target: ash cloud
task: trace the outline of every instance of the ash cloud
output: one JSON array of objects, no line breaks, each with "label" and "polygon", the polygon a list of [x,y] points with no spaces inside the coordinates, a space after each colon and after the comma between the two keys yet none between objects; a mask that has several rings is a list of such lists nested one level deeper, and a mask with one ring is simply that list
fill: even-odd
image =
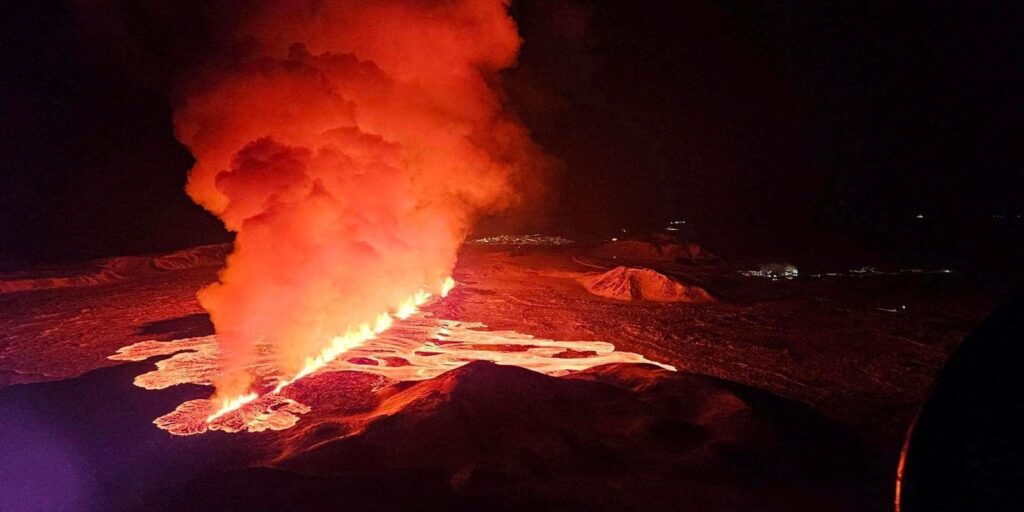
[{"label": "ash cloud", "polygon": [[229,36],[237,44],[190,74],[180,90],[184,101],[174,114],[176,135],[197,159],[185,189],[194,200],[218,216],[236,235],[235,247],[218,279],[198,295],[217,331],[224,366],[217,393],[241,393],[249,384],[244,368],[255,359],[256,341],[261,335],[275,341],[282,371],[291,373],[333,337],[392,309],[419,288],[436,289],[454,267],[457,251],[477,217],[516,205],[524,184],[535,184],[552,164],[506,108],[497,73],[515,64],[520,40],[504,0],[319,2],[267,1],[245,10]]}]

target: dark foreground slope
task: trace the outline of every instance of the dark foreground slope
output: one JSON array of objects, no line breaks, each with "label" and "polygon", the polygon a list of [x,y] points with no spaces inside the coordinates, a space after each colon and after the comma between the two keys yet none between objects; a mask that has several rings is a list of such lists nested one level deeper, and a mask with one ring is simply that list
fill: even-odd
[{"label": "dark foreground slope", "polygon": [[[321,407],[276,440],[282,450],[271,469],[247,469],[193,482],[186,492],[177,493],[173,508],[214,509],[232,504],[251,510],[331,510],[339,504],[374,510],[435,509],[570,510],[882,510],[874,481],[862,448],[852,435],[799,404],[720,380],[637,365],[608,365],[558,379],[520,368],[475,362],[428,381],[399,384],[372,391],[355,406]],[[322,375],[317,386],[360,378],[353,374]]]},{"label": "dark foreground slope", "polygon": [[346,372],[321,375],[304,383],[307,401],[317,389],[328,389],[294,429],[273,433],[176,437],[154,428],[148,420],[177,401],[205,392],[192,386],[155,392],[132,387],[130,381],[144,363],[97,370],[71,380],[8,387],[0,392],[0,439],[4,444],[4,510],[335,510],[341,507],[368,510],[551,510],[882,510],[880,486],[860,444],[846,431],[799,404],[724,381],[637,365],[608,365],[558,379],[519,368],[475,362],[431,380],[373,388],[380,380]]}]

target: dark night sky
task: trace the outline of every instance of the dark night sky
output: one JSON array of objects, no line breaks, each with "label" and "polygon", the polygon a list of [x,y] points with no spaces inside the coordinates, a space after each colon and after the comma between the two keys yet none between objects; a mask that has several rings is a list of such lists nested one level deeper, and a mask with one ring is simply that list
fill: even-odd
[{"label": "dark night sky", "polygon": [[[550,185],[551,229],[597,232],[621,226],[653,226],[684,217],[708,245],[730,251],[824,250],[850,244],[887,254],[982,253],[1020,242],[1024,224],[1024,159],[1021,154],[1024,70],[1020,30],[1024,18],[1020,2],[778,2],[758,1],[654,2],[578,0],[525,0],[512,7],[525,41],[519,67],[507,73],[506,82],[515,110],[565,169]],[[229,239],[215,219],[194,206],[181,190],[191,157],[173,138],[171,125],[172,77],[216,42],[216,20],[231,10],[220,2],[135,0],[18,2],[5,7],[0,36],[0,160],[3,176],[0,186],[0,263],[64,260],[163,250]]]}]

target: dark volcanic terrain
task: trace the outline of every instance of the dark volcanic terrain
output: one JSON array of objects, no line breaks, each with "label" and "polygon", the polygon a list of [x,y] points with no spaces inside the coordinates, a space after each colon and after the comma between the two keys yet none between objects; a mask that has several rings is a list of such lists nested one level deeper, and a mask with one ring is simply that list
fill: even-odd
[{"label": "dark volcanic terrain", "polygon": [[[197,289],[214,279],[224,248],[202,248],[162,257],[122,258],[3,276],[0,312],[0,478],[5,484],[0,510],[333,510],[339,508],[382,510],[506,509],[511,510],[889,510],[900,439],[938,370],[967,333],[991,310],[991,300],[952,273],[851,271],[840,268],[778,281],[741,274],[750,269],[688,250],[668,257],[649,247],[467,245],[453,275],[460,285],[444,300],[427,309],[434,316],[557,340],[601,340],[680,370],[675,373],[652,365],[610,364],[558,377],[478,360],[428,380],[401,382],[353,371],[321,372],[294,385],[294,398],[312,407],[290,430],[174,437],[151,423],[186,400],[209,397],[209,387],[184,384],[153,392],[131,385],[161,357],[133,364],[107,359],[120,348],[148,339],[167,341],[211,334],[210,323],[194,298]],[[660,290],[702,289],[700,301],[627,300],[631,284],[623,282],[618,299],[595,296],[581,284],[617,266],[651,268]]]}]

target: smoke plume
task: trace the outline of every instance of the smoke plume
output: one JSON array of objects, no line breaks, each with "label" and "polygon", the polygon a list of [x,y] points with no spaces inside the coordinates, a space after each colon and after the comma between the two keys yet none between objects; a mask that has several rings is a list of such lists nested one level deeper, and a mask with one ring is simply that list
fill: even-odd
[{"label": "smoke plume", "polygon": [[243,393],[250,384],[244,368],[253,361],[259,336],[274,342],[282,371],[290,375],[334,336],[374,319],[421,288],[436,290],[454,267],[457,251],[477,216],[506,208],[517,200],[517,183],[531,182],[547,161],[522,126],[507,114],[496,74],[514,64],[520,41],[505,0],[301,1],[279,0],[247,8],[231,35],[236,44],[195,73],[182,88],[183,104],[175,111],[176,134],[196,158],[186,192],[236,233],[235,247],[217,281],[199,293],[200,302],[210,313],[220,344],[222,374],[217,382],[219,395]]}]

